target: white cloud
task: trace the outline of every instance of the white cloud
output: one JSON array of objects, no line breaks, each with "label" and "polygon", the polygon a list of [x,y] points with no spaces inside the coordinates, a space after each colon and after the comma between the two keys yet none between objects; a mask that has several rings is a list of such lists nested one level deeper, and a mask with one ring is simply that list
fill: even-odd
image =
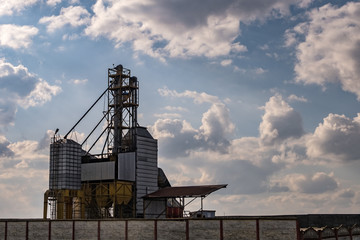
[{"label": "white cloud", "polygon": [[34,74],[29,72],[25,66],[21,65],[15,66],[8,62],[4,58],[0,58],[0,114],[0,126],[12,125],[18,106],[26,108],[44,104],[45,102],[50,101],[52,97],[60,92],[61,88],[55,85],[50,85],[45,81],[39,78]]},{"label": "white cloud", "polygon": [[[287,46],[296,45],[296,52],[297,62],[295,66],[296,78],[296,82],[307,84],[317,84],[325,87],[329,83],[340,83],[344,91],[354,92],[360,101],[360,84],[358,80],[360,77],[360,20],[359,16],[360,8],[360,2],[350,2],[339,8],[328,4],[313,10],[309,14],[309,21],[305,23],[300,24],[293,29],[287,31],[286,36]],[[297,40],[302,38],[306,40]]]},{"label": "white cloud", "polygon": [[269,100],[262,109],[264,109],[265,113],[262,118],[262,121],[259,127],[260,137],[262,143],[266,144],[270,144],[279,143],[286,139],[291,138],[298,138],[302,136],[304,132],[302,124],[302,119],[299,113],[292,108],[283,100],[282,96],[277,94],[269,99]]},{"label": "white cloud", "polygon": [[0,16],[9,15],[13,15],[14,13],[18,13],[25,9],[27,7],[29,7],[37,3],[39,1],[37,0],[10,0],[12,1],[6,0],[0,0]]},{"label": "white cloud", "polygon": [[219,63],[223,66],[227,66],[231,65],[232,61],[231,59],[226,59],[220,62],[222,63]]},{"label": "white cloud", "polygon": [[307,6],[311,1],[292,0],[262,1],[241,0],[237,1],[232,0],[219,2],[215,1],[208,1],[205,8],[201,2],[188,0],[179,2],[171,2],[163,0],[158,1],[152,0],[138,0],[129,2],[110,0],[98,0],[93,6],[94,15],[91,20],[91,24],[84,30],[86,34],[95,38],[102,36],[112,40],[119,46],[130,41],[134,50],[162,60],[166,57],[182,57],[203,56],[211,58],[247,51],[247,48],[235,39],[241,34],[240,27],[240,22],[249,23],[255,20],[263,20],[274,15],[284,15],[289,13],[289,6],[294,5],[301,7]]},{"label": "white cloud", "polygon": [[[334,166],[329,163],[326,167],[317,161],[317,156],[310,156],[307,152],[311,145],[316,149],[320,145],[310,141],[318,132],[305,134],[302,127],[301,116],[277,94],[270,98],[263,108],[265,112],[260,126],[268,124],[269,128],[259,127],[260,137],[242,137],[231,140],[233,131],[232,124],[226,112],[227,107],[220,102],[212,103],[208,110],[203,113],[200,128],[193,128],[186,120],[172,119],[159,119],[149,129],[159,141],[159,148],[160,164],[165,170],[172,183],[176,185],[185,184],[200,184],[229,183],[227,194],[244,197],[248,194],[248,199],[256,199],[255,194],[266,194],[266,201],[255,200],[264,204],[275,204],[276,200],[286,202],[296,202],[296,199],[308,199],[295,211],[304,211],[304,209],[313,209],[316,204],[323,210],[321,203],[330,206],[336,202],[338,197],[345,199],[354,198],[357,191],[352,191],[341,189],[342,182],[335,177],[336,173],[329,173]],[[322,166],[323,170],[319,170],[309,175],[288,173],[304,168],[311,169],[315,166]],[[168,97],[188,98],[189,94],[165,89],[163,96]],[[273,129],[279,133],[275,136],[268,136]],[[189,91],[192,97],[199,96],[196,92]],[[339,124],[335,124],[337,127],[348,129]],[[337,136],[328,141],[336,142]],[[228,144],[223,152],[224,142]],[[359,141],[350,137],[352,142]],[[287,199],[284,194],[291,195]],[[280,204],[276,208],[281,211]],[[341,137],[338,141],[344,141]],[[327,149],[323,151],[332,152]],[[214,139],[219,142],[212,142]],[[340,144],[339,149],[343,148]]]},{"label": "white cloud", "polygon": [[[227,151],[227,149],[230,144],[229,140],[234,131],[235,127],[230,118],[229,108],[216,97],[203,92],[199,93],[195,91],[176,92],[176,91],[164,88],[159,90],[160,95],[165,97],[188,98],[193,99],[195,103],[199,104],[206,103],[211,103],[211,107],[207,111],[203,113],[199,129],[193,129],[189,123],[176,119],[171,119],[175,116],[171,114],[171,118],[163,118],[167,115],[161,115],[162,119],[157,120],[155,124],[150,129],[156,137],[165,138],[173,138],[171,139],[162,140],[166,145],[170,145],[174,144],[173,147],[165,147],[167,150],[176,151],[175,148],[180,149],[183,153],[188,154],[190,150],[199,148],[206,149],[212,149],[212,151],[218,151],[222,152]],[[166,131],[163,129],[171,129],[170,131]],[[175,135],[177,139],[173,139]]]},{"label": "white cloud", "polygon": [[191,98],[195,100],[193,101],[197,104],[208,103],[216,103],[220,102],[219,98],[217,96],[213,96],[203,92],[201,93],[199,93],[195,91],[191,91],[187,90],[181,93],[179,93],[175,90],[170,90],[166,87],[165,87],[161,89],[158,89],[159,94],[162,96],[178,98],[184,98],[182,97]]},{"label": "white cloud", "polygon": [[222,103],[217,103],[212,105],[208,111],[203,114],[202,120],[202,124],[199,129],[200,131],[196,138],[203,138],[209,145],[213,146],[213,150],[218,151],[225,151],[229,145],[229,137],[234,132],[235,126],[230,119],[230,113],[228,108]]},{"label": "white cloud", "polygon": [[259,75],[263,74],[267,72],[268,71],[264,69],[260,67],[255,69],[255,73]]},{"label": "white cloud", "polygon": [[360,114],[352,120],[344,115],[330,114],[319,125],[315,130],[314,134],[309,140],[307,144],[308,149],[307,152],[310,157],[315,158],[319,158],[337,161],[343,161],[360,160],[360,150],[356,143],[360,141]]},{"label": "white cloud", "polygon": [[4,25],[0,25],[0,46],[3,46],[12,48],[16,49],[23,48],[28,48],[32,42],[31,38],[36,35],[37,35],[38,31],[39,30],[35,27],[31,26],[21,26],[10,24],[2,24]]},{"label": "white cloud", "polygon": [[305,97],[301,96],[301,97],[294,95],[296,94],[291,94],[293,95],[288,96],[288,100],[291,102],[297,101],[298,102],[308,102],[308,101]]},{"label": "white cloud", "polygon": [[88,79],[72,79],[69,81],[71,84],[78,85],[85,85],[88,81]]},{"label": "white cloud", "polygon": [[48,5],[53,7],[57,5],[57,4],[62,2],[62,0],[47,0],[46,3]]},{"label": "white cloud", "polygon": [[69,25],[73,27],[77,27],[88,24],[90,20],[90,13],[84,8],[80,6],[70,6],[66,8],[61,8],[60,13],[60,15],[56,16],[55,15],[47,17],[42,17],[39,21],[39,23],[43,24],[47,24],[47,31],[49,32],[53,32],[58,29],[64,27],[65,25]]},{"label": "white cloud", "polygon": [[47,102],[51,100],[51,98],[61,92],[61,88],[59,86],[53,85],[54,86],[50,85],[45,81],[41,80],[39,80],[36,85],[34,89],[30,92],[28,96],[22,100],[20,100],[21,104],[22,107],[25,108],[37,106],[42,105]]}]

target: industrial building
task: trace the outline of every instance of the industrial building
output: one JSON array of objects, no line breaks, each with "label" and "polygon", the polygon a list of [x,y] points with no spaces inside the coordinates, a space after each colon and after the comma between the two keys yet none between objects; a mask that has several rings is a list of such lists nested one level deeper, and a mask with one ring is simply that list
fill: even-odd
[{"label": "industrial building", "polygon": [[[214,211],[204,212],[203,207],[203,199],[208,195],[213,192],[226,187],[227,184],[200,186],[172,187],[163,171],[158,166],[157,154],[158,150],[157,140],[153,138],[146,128],[139,125],[137,119],[137,111],[139,104],[139,83],[136,77],[131,75],[131,70],[119,65],[108,69],[108,75],[107,88],[64,137],[59,136],[57,129],[51,141],[50,150],[49,188],[44,195],[44,207],[43,218],[58,219],[90,219],[113,218],[165,218],[184,217],[184,209],[187,204],[186,199],[201,198],[201,206],[194,216],[215,216]],[[103,112],[102,117],[81,144],[67,137],[102,98],[107,98],[107,110]],[[84,150],[83,146],[99,126],[106,126],[96,138],[88,150]],[[90,153],[100,139],[104,139],[100,153]]]}]

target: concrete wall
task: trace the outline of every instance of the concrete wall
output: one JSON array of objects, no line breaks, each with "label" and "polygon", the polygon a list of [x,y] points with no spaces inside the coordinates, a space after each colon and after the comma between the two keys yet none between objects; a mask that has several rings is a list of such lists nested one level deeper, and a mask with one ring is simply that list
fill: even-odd
[{"label": "concrete wall", "polygon": [[360,231],[359,233],[360,228],[359,226],[355,224],[354,226],[350,227],[341,226],[334,228],[327,227],[317,228],[300,228],[300,232],[301,240],[313,240],[317,239],[322,240],[359,240],[360,238]]},{"label": "concrete wall", "polygon": [[360,214],[310,214],[306,215],[288,215],[278,216],[281,217],[294,217],[298,219],[299,224],[300,228],[315,227],[322,227],[326,226],[331,227],[337,227],[341,225],[347,226],[351,226],[355,224],[359,224],[360,222]]},{"label": "concrete wall", "polygon": [[300,238],[296,219],[274,219],[268,218],[264,219],[254,218],[216,218],[212,219],[174,219],[148,220],[140,219],[118,220],[60,220],[20,219],[0,219],[0,240],[4,239],[9,240],[21,239],[36,240],[78,239],[91,240],[104,239],[108,240],[115,239],[145,239],[166,240],[170,239],[177,240],[200,239],[224,239],[229,240],[233,239],[276,240],[296,240]]}]

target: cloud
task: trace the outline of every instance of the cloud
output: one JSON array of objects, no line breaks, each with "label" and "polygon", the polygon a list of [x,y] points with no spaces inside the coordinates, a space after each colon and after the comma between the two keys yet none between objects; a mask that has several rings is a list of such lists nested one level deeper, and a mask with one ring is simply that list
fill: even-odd
[{"label": "cloud", "polygon": [[256,68],[255,71],[255,73],[259,75],[263,74],[267,72],[268,71],[264,69],[260,67],[261,68]]},{"label": "cloud", "polygon": [[65,25],[69,25],[73,27],[77,27],[88,24],[90,20],[90,13],[84,8],[80,6],[70,6],[66,8],[61,8],[60,13],[60,15],[56,16],[55,15],[47,17],[42,17],[39,21],[40,24],[47,24],[47,31],[49,32],[53,32],[58,29],[64,27]]},{"label": "cloud", "polygon": [[284,192],[288,192],[291,190],[286,186],[282,186],[278,183],[273,184],[275,185],[269,186],[269,192],[277,193]]},{"label": "cloud", "polygon": [[49,84],[45,81],[39,78],[34,74],[29,72],[25,66],[21,65],[15,66],[8,62],[4,58],[0,58],[0,114],[0,126],[6,126],[12,124],[14,120],[17,109],[20,106],[24,108],[32,107],[44,104],[46,102],[50,101],[52,97],[59,93],[62,89],[58,86]]},{"label": "cloud", "polygon": [[324,119],[322,124],[321,122],[316,129],[313,135],[309,140],[307,144],[307,153],[310,157],[315,158],[319,158],[332,160],[337,161],[347,161],[360,160],[360,150],[356,143],[360,141],[360,113],[356,118],[351,119],[343,115],[334,114],[330,114]]},{"label": "cloud", "polygon": [[298,25],[294,28],[287,31],[285,37],[288,46],[295,45],[297,61],[294,69],[296,74],[295,81],[299,83],[310,84],[316,84],[325,87],[329,83],[339,83],[344,90],[355,94],[360,101],[360,84],[358,80],[360,76],[360,20],[359,16],[360,12],[360,2],[349,2],[340,8],[328,4],[316,9],[308,13],[309,21]]},{"label": "cloud", "polygon": [[216,1],[208,1],[205,8],[202,2],[189,0],[177,2],[152,0],[123,2],[112,0],[98,0],[92,7],[94,15],[91,19],[91,24],[84,30],[87,35],[94,38],[105,37],[114,41],[117,47],[130,42],[134,50],[162,60],[167,57],[184,57],[203,56],[211,58],[247,51],[246,47],[236,40],[241,33],[240,28],[240,22],[247,23],[257,20],[262,20],[275,15],[280,16],[288,14],[290,6],[295,5],[299,7],[307,6],[311,1],[291,0],[260,1],[244,0],[228,0],[220,2]]},{"label": "cloud", "polygon": [[[230,118],[230,114],[229,110],[224,103],[221,102],[218,97],[210,95],[204,92],[200,93],[193,91],[189,91],[179,92],[165,88],[158,90],[161,96],[167,97],[184,98],[188,98],[193,99],[195,103],[199,104],[206,103],[211,103],[211,107],[207,111],[203,113],[199,129],[194,130],[188,122],[177,119],[171,119],[178,115],[171,114],[171,118],[161,119],[157,120],[155,124],[151,128],[155,136],[162,138],[167,137],[172,138],[164,141],[166,145],[174,144],[174,147],[167,147],[168,150],[174,150],[174,148],[180,148],[183,153],[188,154],[189,150],[197,148],[211,149],[214,151],[218,151],[225,152],[230,144],[228,140],[235,127]],[[165,114],[155,116],[167,117]],[[162,129],[167,129],[171,131],[165,131]],[[174,137],[175,135],[177,139],[175,141]],[[187,143],[182,145],[181,142]],[[176,144],[172,143],[176,141]]]},{"label": "cloud", "polygon": [[307,176],[299,174],[294,174],[286,177],[285,181],[289,183],[289,186],[292,191],[296,191],[301,193],[314,194],[323,193],[329,191],[333,191],[338,188],[338,184],[337,182],[332,175],[333,174],[327,174],[323,172],[318,172],[311,176]]},{"label": "cloud", "polygon": [[[294,174],[288,174],[298,168],[311,169],[315,166],[319,166],[318,156],[309,154],[309,148],[320,150],[319,143],[313,141],[316,136],[323,136],[318,129],[313,133],[305,133],[302,127],[301,117],[278,93],[271,97],[262,109],[265,111],[259,127],[259,137],[242,137],[233,139],[231,123],[227,106],[214,96],[191,91],[178,92],[163,88],[160,92],[166,97],[190,98],[199,100],[199,96],[205,96],[206,101],[198,101],[204,103],[212,102],[207,111],[202,114],[200,127],[194,128],[186,120],[174,119],[158,119],[154,125],[149,127],[154,137],[158,139],[160,164],[165,170],[173,185],[206,184],[229,183],[227,193],[241,196],[263,194],[271,194],[272,199],[268,199],[268,203],[278,200],[295,202],[296,198],[305,198],[304,193],[312,199],[307,201],[298,211],[304,211],[305,206],[311,209],[310,205],[315,204],[321,206],[321,201],[331,194],[345,199],[354,197],[355,191],[347,191],[339,189],[341,182],[335,178],[334,173],[326,173],[334,167],[328,164],[329,170],[325,167],[312,175]],[[358,118],[348,119],[342,125],[338,119],[325,130],[335,131],[338,127],[345,134],[347,129],[357,130]],[[335,141],[344,142],[344,138],[335,134],[332,138],[326,138],[329,142],[339,145],[337,149],[343,149],[344,152],[352,152]],[[350,142],[359,142],[356,138],[346,135]],[[337,201],[335,197],[327,200],[328,205]],[[323,153],[330,153],[334,150],[324,148]],[[287,201],[284,194],[291,195]],[[323,121],[328,122],[329,118]],[[297,100],[297,96],[292,98]]]},{"label": "cloud", "polygon": [[71,84],[78,85],[85,85],[88,81],[88,79],[72,79],[69,81]]},{"label": "cloud", "polygon": [[1,0],[0,3],[0,16],[9,15],[13,15],[14,13],[18,13],[25,9],[26,7],[30,7],[31,6],[38,2],[38,0],[15,0],[9,1],[5,0]]},{"label": "cloud", "polygon": [[292,108],[283,100],[282,96],[277,94],[269,99],[269,101],[261,108],[265,110],[259,129],[261,142],[264,144],[269,144],[280,143],[286,139],[291,138],[297,138],[301,137],[304,133],[301,115]]},{"label": "cloud", "polygon": [[[2,137],[0,137],[0,151],[2,151],[4,145],[1,143],[5,142],[6,148],[10,151],[6,154],[0,154],[0,190],[2,193],[0,197],[0,209],[3,217],[21,218],[38,216],[40,218],[42,214],[38,209],[42,209],[43,199],[43,194],[48,185],[48,152],[44,149],[40,151],[39,146],[37,141],[28,140],[15,142],[11,143]],[[14,208],[9,208],[9,206],[17,206]]]},{"label": "cloud", "polygon": [[53,86],[49,85],[46,81],[40,80],[39,80],[36,85],[34,89],[30,92],[28,96],[21,101],[20,102],[22,103],[22,107],[26,109],[26,108],[31,107],[42,105],[47,102],[51,100],[51,98],[61,92],[61,88],[58,86]]},{"label": "cloud", "polygon": [[215,151],[225,151],[229,145],[229,140],[228,142],[229,137],[234,130],[235,126],[230,119],[230,115],[229,110],[223,103],[217,103],[212,105],[208,111],[203,114],[202,121],[197,138],[204,139],[209,145],[213,147]]},{"label": "cloud", "polygon": [[300,97],[293,94],[289,96],[288,97],[288,101],[293,102],[308,102],[308,100],[304,97],[302,96]]},{"label": "cloud", "polygon": [[231,65],[232,61],[231,59],[226,59],[220,62],[222,63],[219,63],[223,66],[227,66]]},{"label": "cloud", "polygon": [[57,4],[62,2],[62,0],[47,0],[46,3],[48,5],[53,7],[57,5]]},{"label": "cloud", "polygon": [[51,139],[53,136],[54,138],[55,131],[53,130],[47,130],[43,137],[38,143],[37,150],[39,150],[48,149],[50,145]]},{"label": "cloud", "polygon": [[189,98],[193,99],[196,104],[209,103],[216,103],[220,102],[219,98],[216,96],[210,95],[204,92],[200,93],[195,91],[191,91],[187,90],[181,93],[179,93],[175,90],[170,90],[166,87],[157,90],[161,96],[167,97],[182,98]]},{"label": "cloud", "polygon": [[184,112],[188,112],[188,109],[183,107],[178,106],[180,107],[168,106],[167,106],[163,108],[168,111],[175,111]]},{"label": "cloud", "polygon": [[346,190],[342,190],[339,194],[339,197],[347,199],[350,199],[355,197],[355,192],[351,189],[344,189]]},{"label": "cloud", "polygon": [[5,157],[10,157],[14,156],[14,152],[9,148],[10,143],[6,138],[5,136],[0,135],[0,158]]},{"label": "cloud", "polygon": [[160,148],[159,149],[160,154],[165,157],[169,157],[176,158],[184,156],[188,156],[190,151],[200,147],[200,141],[195,138],[195,137],[199,130],[192,129],[191,124],[184,120],[174,119],[159,119],[148,129],[151,131],[154,138],[158,139]]},{"label": "cloud", "polygon": [[31,26],[20,26],[12,24],[3,24],[1,25],[0,26],[0,46],[3,46],[15,49],[23,48],[27,48],[31,45],[32,41],[31,38],[36,35],[37,35],[38,31],[37,27]]}]

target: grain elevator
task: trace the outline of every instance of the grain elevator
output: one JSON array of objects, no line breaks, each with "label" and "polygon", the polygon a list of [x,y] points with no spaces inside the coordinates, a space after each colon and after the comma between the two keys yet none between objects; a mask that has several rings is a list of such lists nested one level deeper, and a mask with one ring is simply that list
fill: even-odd
[{"label": "grain elevator", "polygon": [[[191,202],[197,198],[201,198],[201,209],[195,213],[201,217],[205,217],[205,211],[203,211],[203,199],[211,193],[227,186],[225,185],[213,185],[178,187],[171,187],[166,175],[158,165],[158,144],[145,127],[139,125],[137,119],[137,111],[139,104],[139,83],[137,78],[131,75],[131,71],[121,65],[108,69],[108,75],[107,88],[67,133],[62,138],[58,133],[58,128],[51,140],[50,147],[49,188],[44,195],[43,219],[90,219],[113,218],[165,218],[184,217],[185,198],[192,198]],[[88,134],[81,143],[74,140],[69,137],[88,114],[101,99],[104,99],[104,110],[99,120],[93,128],[88,129]],[[99,153],[94,153],[95,149]],[[92,141],[89,145],[90,138]]]},{"label": "grain elevator", "polygon": [[[108,87],[98,99],[65,136],[61,137],[55,133],[50,144],[49,188],[44,195],[44,218],[59,219],[65,219],[80,218],[85,219],[119,217],[143,217],[143,203],[142,196],[160,189],[158,179],[159,171],[157,163],[157,142],[145,128],[138,125],[137,118],[137,109],[139,105],[139,85],[136,77],[132,76],[130,70],[119,65],[108,69]],[[102,98],[107,98],[107,109],[98,123],[90,132],[83,143],[79,143],[67,137],[97,103]],[[91,147],[86,151],[82,147],[94,130],[102,124],[106,126]],[[90,154],[91,149],[98,143],[101,138],[104,143],[100,154]]]}]

